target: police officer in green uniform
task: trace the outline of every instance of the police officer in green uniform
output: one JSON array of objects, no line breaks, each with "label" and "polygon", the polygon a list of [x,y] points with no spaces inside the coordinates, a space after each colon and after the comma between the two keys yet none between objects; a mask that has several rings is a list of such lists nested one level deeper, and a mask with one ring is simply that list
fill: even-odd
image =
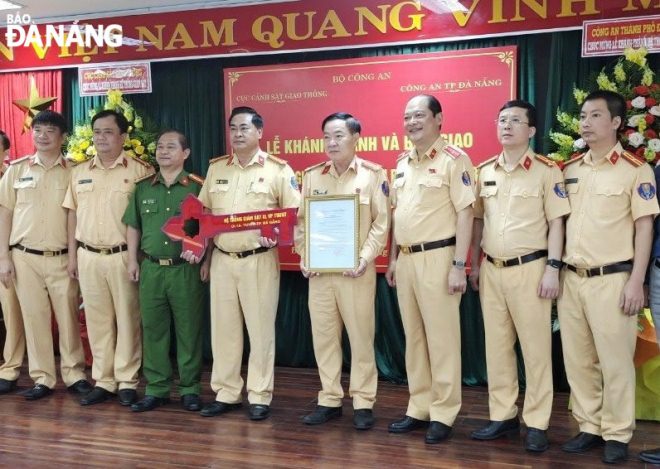
[{"label": "police officer in green uniform", "polygon": [[[192,411],[201,410],[200,389],[202,322],[204,291],[202,282],[208,279],[209,263],[191,264],[181,259],[181,244],[172,242],[161,230],[166,221],[177,213],[181,202],[190,193],[198,195],[203,181],[200,177],[183,171],[184,160],[191,154],[185,135],[175,130],[168,130],[161,133],[157,141],[156,158],[160,168],[159,172],[138,182],[122,220],[128,227],[128,274],[132,281],[139,282],[139,297],[143,330],[143,370],[147,384],[144,398],[131,406],[133,412],[149,411],[168,403],[172,378],[172,368],[169,355],[172,321],[176,339],[176,351],[180,382],[179,389],[183,408]],[[140,253],[144,258],[139,264]]]}]

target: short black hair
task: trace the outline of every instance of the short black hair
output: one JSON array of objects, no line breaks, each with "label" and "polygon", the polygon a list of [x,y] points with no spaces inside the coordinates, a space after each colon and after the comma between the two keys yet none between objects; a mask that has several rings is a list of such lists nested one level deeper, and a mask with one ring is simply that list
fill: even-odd
[{"label": "short black hair", "polygon": [[264,123],[262,116],[258,114],[256,110],[250,107],[242,106],[233,108],[230,115],[228,120],[228,124],[231,125],[231,121],[236,115],[241,114],[247,114],[251,115],[251,121],[254,126],[258,129],[263,129]]},{"label": "short black hair", "polygon": [[334,120],[341,120],[345,122],[348,129],[351,134],[361,133],[362,128],[360,122],[355,117],[348,113],[342,112],[338,112],[331,114],[324,119],[321,126],[321,130],[324,130],[327,123]]},{"label": "short black hair", "polygon": [[536,127],[537,119],[537,112],[535,106],[528,102],[523,100],[510,100],[505,103],[499,110],[498,114],[502,112],[503,110],[515,107],[521,108],[525,109],[528,121],[528,125],[531,127]]},{"label": "short black hair", "polygon": [[423,94],[418,96],[426,98],[427,102],[427,106],[430,111],[431,111],[434,118],[437,114],[442,113],[442,109],[441,105],[439,101],[436,97],[432,95]]},{"label": "short black hair", "polygon": [[158,142],[162,136],[166,134],[173,133],[177,135],[180,144],[183,150],[186,150],[190,148],[189,145],[188,140],[186,136],[183,132],[176,129],[167,129],[160,132],[157,137],[156,142]]},{"label": "short black hair", "polygon": [[37,125],[50,125],[58,128],[62,134],[66,133],[68,128],[65,118],[60,113],[50,110],[43,110],[36,115],[33,119],[30,125],[32,129]]},{"label": "short black hair", "polygon": [[125,116],[121,113],[111,109],[112,110],[103,110],[95,114],[92,118],[91,125],[93,129],[95,123],[98,119],[113,116],[121,134],[128,133],[129,123]]},{"label": "short black hair", "polygon": [[9,138],[5,132],[1,130],[0,131],[0,141],[2,145],[3,149],[3,151],[5,151],[11,148],[11,143]]},{"label": "short black hair", "polygon": [[597,90],[588,94],[584,100],[583,105],[588,101],[591,101],[601,99],[605,100],[612,119],[618,116],[621,118],[621,123],[618,130],[621,130],[625,124],[626,120],[626,99],[619,93],[607,90]]}]

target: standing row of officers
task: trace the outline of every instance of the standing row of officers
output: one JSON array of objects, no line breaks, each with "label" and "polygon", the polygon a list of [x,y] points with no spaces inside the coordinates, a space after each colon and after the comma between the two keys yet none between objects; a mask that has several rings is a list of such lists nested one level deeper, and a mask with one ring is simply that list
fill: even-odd
[{"label": "standing row of officers", "polygon": [[[168,403],[173,374],[169,356],[172,326],[175,342],[182,406],[209,418],[242,407],[243,322],[251,343],[246,383],[250,420],[269,418],[273,389],[276,317],[280,277],[277,242],[255,230],[217,235],[202,258],[183,251],[160,230],[188,193],[196,194],[208,210],[216,215],[289,207],[300,208],[295,238],[303,275],[309,278],[309,305],[315,354],[321,381],[317,407],[302,419],[306,425],[321,424],[342,415],[342,328],[346,327],[351,347],[350,395],[353,401],[355,428],[363,430],[373,427],[378,375],[374,356],[376,259],[391,239],[387,282],[396,289],[406,338],[406,361],[410,398],[404,417],[388,425],[393,434],[426,428],[425,441],[431,444],[448,439],[461,405],[460,300],[469,280],[480,293],[486,333],[490,421],[471,436],[485,441],[519,431],[517,366],[514,345],[518,337],[524,357],[527,387],[522,416],[527,428],[524,448],[537,453],[548,448],[547,430],[552,406],[551,301],[557,297],[566,369],[579,433],[561,447],[568,452],[583,452],[603,444],[605,462],[624,461],[634,427],[636,314],[644,304],[643,285],[651,248],[654,217],[659,211],[651,167],[623,150],[617,139],[627,104],[618,94],[601,90],[586,97],[580,116],[580,129],[590,151],[568,162],[564,169],[528,148],[536,129],[536,110],[527,101],[507,101],[495,122],[502,152],[481,165],[477,175],[468,155],[441,139],[442,108],[435,96],[419,95],[407,101],[403,125],[413,147],[398,158],[391,186],[382,167],[355,155],[362,124],[349,113],[332,113],[321,124],[328,161],[308,168],[303,174],[302,197],[356,194],[359,200],[359,264],[342,274],[309,271],[305,256],[305,209],[294,173],[287,163],[259,149],[264,120],[253,108],[235,107],[229,118],[232,154],[212,160],[205,180],[182,169],[190,153],[186,136],[173,129],[160,134],[157,144],[158,171],[122,152],[129,125],[121,114],[103,110],[92,119],[95,158],[74,167],[59,153],[67,130],[62,116],[49,110],[38,114],[31,125],[36,154],[11,162],[0,184],[0,291],[7,334],[0,376],[0,393],[15,389],[26,343],[30,375],[36,385],[23,394],[32,401],[49,395],[57,382],[51,330],[51,304],[58,327],[62,378],[70,391],[81,394],[81,405],[95,405],[117,394],[120,403],[139,413]],[[201,339],[204,281],[211,281],[211,340],[214,359],[211,380],[216,400],[204,406],[200,399]],[[78,317],[78,285],[82,294],[93,361],[93,386],[86,380]],[[144,398],[137,399],[138,372],[141,364],[147,383]],[[472,246],[470,279],[464,270]]]}]

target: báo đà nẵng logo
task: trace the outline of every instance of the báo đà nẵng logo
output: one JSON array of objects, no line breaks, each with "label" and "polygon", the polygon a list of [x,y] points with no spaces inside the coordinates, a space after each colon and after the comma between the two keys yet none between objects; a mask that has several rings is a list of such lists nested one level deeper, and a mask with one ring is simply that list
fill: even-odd
[{"label": "b\u00e1o \u0111\u00e0 n\u1eb5ng logo", "polygon": [[122,26],[118,24],[102,25],[79,24],[77,20],[70,24],[51,25],[53,24],[38,25],[33,23],[29,14],[7,14],[7,23],[5,37],[7,47],[38,47],[42,49],[55,45],[59,47],[69,47],[73,45],[89,48],[95,46],[122,47],[123,35]]}]

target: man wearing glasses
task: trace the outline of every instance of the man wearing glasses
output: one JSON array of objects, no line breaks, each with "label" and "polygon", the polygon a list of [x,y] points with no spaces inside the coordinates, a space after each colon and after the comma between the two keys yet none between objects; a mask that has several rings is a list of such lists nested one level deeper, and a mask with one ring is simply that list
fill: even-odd
[{"label": "man wearing glasses", "polygon": [[[480,165],[472,244],[472,268],[470,279],[473,289],[480,291],[486,341],[486,352],[489,394],[490,421],[485,427],[471,433],[472,438],[479,440],[492,440],[510,433],[517,433],[520,427],[517,407],[518,387],[517,359],[514,347],[517,337],[522,348],[527,386],[522,418],[528,426],[524,449],[534,452],[543,452],[549,447],[546,435],[551,412],[553,395],[550,318],[552,301],[558,294],[564,230],[563,217],[569,213],[570,209],[561,171],[552,160],[534,153],[529,146],[529,141],[536,133],[536,109],[524,100],[508,101],[501,109],[497,121],[497,137],[503,148],[502,152]],[[481,249],[486,256],[481,260]]]}]

